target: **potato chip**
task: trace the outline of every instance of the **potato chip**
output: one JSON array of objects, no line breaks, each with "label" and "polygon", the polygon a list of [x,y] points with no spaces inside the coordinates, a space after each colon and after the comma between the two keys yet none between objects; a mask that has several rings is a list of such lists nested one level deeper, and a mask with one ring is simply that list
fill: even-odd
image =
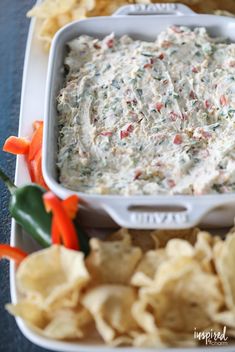
[{"label": "potato chip", "polygon": [[106,241],[112,242],[115,241],[122,241],[127,244],[130,245],[131,245],[131,237],[128,229],[124,228],[122,228],[107,236]]},{"label": "potato chip", "polygon": [[168,241],[174,238],[177,238],[186,240],[193,245],[194,244],[196,240],[197,234],[200,230],[196,228],[190,228],[192,229],[172,230],[157,230],[152,232],[151,235],[155,242],[156,249],[157,248],[161,248],[165,247]]},{"label": "potato chip", "polygon": [[95,0],[45,0],[38,5],[35,5],[27,14],[28,17],[36,17],[42,20],[39,31],[38,38],[44,43],[44,47],[47,51],[49,49],[51,42],[56,32],[62,27],[72,21],[84,18],[86,17],[88,11],[90,11],[94,8],[95,4]]},{"label": "potato chip", "polygon": [[121,336],[117,337],[113,340],[109,342],[109,345],[115,347],[124,346],[128,346],[132,345],[133,339],[132,337],[128,336]]},{"label": "potato chip", "polygon": [[45,0],[39,4],[36,4],[27,14],[28,17],[31,17],[36,16],[34,17],[45,19],[51,17],[55,17],[66,12],[70,10],[76,5],[77,1],[78,0]]},{"label": "potato chip", "polygon": [[132,313],[139,326],[146,332],[150,334],[158,334],[158,326],[157,326],[155,321],[155,317],[152,311],[152,308],[150,304],[150,300],[148,296],[142,294],[140,298],[133,305],[132,309]]},{"label": "potato chip", "polygon": [[130,229],[129,232],[131,239],[132,245],[137,246],[141,248],[143,252],[146,252],[150,250],[155,248],[155,242],[152,237],[151,235],[152,231],[146,230],[134,230]]},{"label": "potato chip", "polygon": [[135,347],[139,347],[156,348],[163,348],[167,347],[167,344],[163,342],[159,334],[157,332],[153,334],[140,334],[136,336],[133,342],[133,344]]},{"label": "potato chip", "polygon": [[83,19],[87,17],[86,15],[87,13],[85,8],[76,8],[71,11],[71,16],[72,20],[71,21]]},{"label": "potato chip", "polygon": [[58,28],[60,28],[73,21],[73,17],[71,12],[67,11],[69,12],[66,12],[62,14],[57,16],[57,22]]},{"label": "potato chip", "polygon": [[152,284],[152,280],[153,280],[159,267],[159,265],[167,259],[167,255],[165,249],[159,249],[157,250],[153,250],[146,252],[141,260],[137,266],[133,275],[131,279],[131,284],[135,286],[147,286]]},{"label": "potato chip", "polygon": [[87,325],[93,321],[92,317],[88,311],[80,306],[76,309],[63,309],[55,311],[51,320],[49,324],[45,327],[43,331],[43,335],[49,338],[60,339],[60,340],[67,339],[73,339],[77,338],[80,339],[84,337],[87,330]]},{"label": "potato chip", "polygon": [[14,305],[12,304],[8,304],[5,306],[8,312],[13,315],[21,317],[23,319],[29,324],[33,327],[35,327],[39,329],[42,329],[48,324],[49,320],[46,312],[40,307],[36,304],[32,302],[30,302],[30,300],[26,299],[22,300],[18,303]]},{"label": "potato chip", "polygon": [[56,18],[54,16],[53,18],[49,18],[44,20],[42,24],[38,34],[38,38],[44,42],[45,48],[49,48],[53,37],[58,30],[59,29],[59,25]]},{"label": "potato chip", "polygon": [[86,7],[87,11],[90,11],[94,9],[96,5],[97,1],[98,0],[83,0],[84,3]]},{"label": "potato chip", "polygon": [[25,259],[20,265],[16,274],[19,292],[29,299],[45,309],[51,309],[51,307],[59,307],[76,306],[80,291],[87,283],[90,279],[89,274],[84,264],[84,257],[83,253],[66,249],[66,247],[54,245],[54,246],[34,253]]},{"label": "potato chip", "polygon": [[168,242],[167,242],[165,250],[166,251],[166,255],[170,258],[182,257],[186,256],[187,257],[193,257],[195,252],[194,248],[188,241],[176,238],[174,239],[172,239]]},{"label": "potato chip", "polygon": [[101,285],[89,291],[83,298],[82,303],[91,313],[95,320],[97,329],[106,342],[111,342],[121,335],[122,336],[131,336],[132,331],[139,330],[131,312],[131,309],[137,295],[136,290],[130,287],[122,285]]},{"label": "potato chip", "polygon": [[204,231],[200,231],[197,235],[195,243],[193,247],[188,241],[176,238],[169,241],[166,245],[166,252],[169,257],[174,257],[187,256],[194,257],[198,261],[205,271],[211,272],[213,271],[212,258],[212,247],[214,243],[213,237],[209,233]]},{"label": "potato chip", "polygon": [[154,319],[149,324],[146,331],[146,323],[141,314],[136,312],[135,303],[133,309],[133,314],[138,322],[146,332],[154,333],[154,328],[153,321],[156,327],[166,328],[176,332],[183,332],[188,333],[192,332],[195,326],[202,330],[212,325],[212,317],[217,313],[224,303],[222,292],[221,292],[218,278],[214,274],[205,273],[197,262],[193,258],[187,257],[176,258],[163,262],[158,269],[153,285],[150,287],[141,288],[137,312],[141,309],[149,315],[144,316],[150,322],[150,314],[152,314]]},{"label": "potato chip", "polygon": [[208,272],[214,272],[214,267],[212,262],[213,254],[212,249],[214,245],[215,241],[219,240],[215,237],[214,239],[208,232],[202,231],[200,231],[197,235],[197,239],[195,245],[195,257],[200,263],[204,270]]},{"label": "potato chip", "polygon": [[88,14],[91,16],[105,16],[110,15],[120,7],[127,4],[127,1],[123,0],[117,0],[113,1],[107,0],[97,0],[94,9]]},{"label": "potato chip", "polygon": [[139,247],[133,247],[127,242],[129,242],[128,238],[121,241],[104,242],[94,238],[90,240],[91,253],[86,260],[86,265],[90,273],[93,278],[93,282],[105,283],[126,284],[129,282],[132,275],[134,271],[136,266],[142,257],[142,253]]},{"label": "potato chip", "polygon": [[119,231],[115,232],[108,236],[106,240],[108,241],[125,240],[132,244],[133,246],[140,247],[143,252],[150,250],[155,248],[155,243],[151,235],[152,231],[148,230],[137,230],[129,229],[129,230],[121,228]]},{"label": "potato chip", "polygon": [[217,272],[223,287],[226,302],[228,309],[234,311],[235,303],[235,269],[234,271],[235,265],[235,233],[229,234],[223,242],[217,242],[214,247],[213,254],[215,266]]},{"label": "potato chip", "polygon": [[218,313],[213,317],[213,321],[217,322],[224,326],[230,327],[231,328],[235,328],[235,307],[233,310],[229,311],[223,311]]},{"label": "potato chip", "polygon": [[157,333],[151,334],[139,334],[134,340],[133,345],[137,347],[149,347],[155,348],[168,347],[168,346],[185,348],[190,347],[194,347],[197,345],[197,341],[193,338],[193,334],[177,333],[172,332],[171,330],[165,329],[159,329]]},{"label": "potato chip", "polygon": [[177,333],[171,330],[167,329],[160,329],[159,334],[162,340],[168,346],[187,348],[188,347],[195,347],[197,343],[194,338],[192,333],[177,332]]},{"label": "potato chip", "polygon": [[16,316],[19,316],[25,320],[29,325],[32,328],[45,337],[62,340],[67,339],[84,338],[87,327],[92,321],[92,317],[88,311],[80,305],[75,308],[71,309],[67,308],[63,309],[48,311],[44,310],[36,304],[30,302],[30,300],[25,300],[15,305],[6,305],[7,310],[12,314]]}]

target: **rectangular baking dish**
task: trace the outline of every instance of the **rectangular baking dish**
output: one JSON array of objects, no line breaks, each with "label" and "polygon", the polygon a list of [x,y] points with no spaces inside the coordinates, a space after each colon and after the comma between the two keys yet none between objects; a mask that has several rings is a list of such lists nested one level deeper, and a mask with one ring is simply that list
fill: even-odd
[{"label": "rectangular baking dish", "polygon": [[[63,198],[75,192],[65,188],[58,182],[56,166],[57,144],[57,121],[56,98],[64,80],[62,68],[65,54],[66,43],[78,36],[85,34],[101,38],[113,32],[118,36],[127,34],[135,39],[148,40],[154,40],[159,32],[172,25],[182,25],[192,27],[202,26],[206,27],[210,35],[227,37],[231,42],[235,42],[235,18],[207,15],[197,15],[183,4],[152,4],[150,5],[130,5],[122,7],[111,17],[91,18],[69,24],[58,32],[53,41],[50,53],[46,89],[44,138],[43,147],[43,173],[46,181],[51,190],[56,193],[59,197]],[[77,192],[81,200],[81,218],[84,225],[89,226],[92,218],[93,227],[111,227],[117,224],[124,227],[144,229],[163,228],[187,228],[199,224],[212,227],[232,226],[235,212],[235,194],[192,196],[185,195],[143,196],[93,195]]]}]

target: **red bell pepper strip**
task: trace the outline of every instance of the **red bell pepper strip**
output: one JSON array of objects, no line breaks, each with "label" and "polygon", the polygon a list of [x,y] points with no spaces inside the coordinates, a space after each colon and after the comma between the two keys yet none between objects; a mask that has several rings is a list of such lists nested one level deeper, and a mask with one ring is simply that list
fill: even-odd
[{"label": "red bell pepper strip", "polygon": [[25,159],[26,159],[27,166],[31,181],[34,183],[36,182],[35,180],[34,169],[31,161],[28,160],[28,154]]},{"label": "red bell pepper strip", "polygon": [[34,182],[48,190],[48,186],[47,186],[43,177],[42,170],[42,150],[43,128],[43,121],[36,120],[33,124],[34,132],[31,142],[25,138],[21,138],[13,136],[9,137],[5,142],[3,149],[5,151],[14,154],[25,154],[25,158],[30,176],[32,182]]},{"label": "red bell pepper strip", "polygon": [[29,150],[30,142],[30,141],[25,138],[22,138],[14,136],[9,136],[11,137],[8,137],[3,146],[3,151],[8,152],[15,155],[22,154],[27,154]]},{"label": "red bell pepper strip", "polygon": [[63,200],[62,199],[62,204],[68,215],[70,219],[74,219],[76,216],[78,209],[79,198],[76,194],[72,195]]},{"label": "red bell pepper strip", "polygon": [[33,124],[34,131],[29,149],[29,154],[28,152],[27,158],[28,168],[32,182],[34,182],[40,185],[46,189],[48,190],[48,186],[47,186],[43,177],[42,170],[42,151],[43,129],[43,121],[36,120]]},{"label": "red bell pepper strip", "polygon": [[60,200],[51,192],[48,192],[43,195],[43,198],[45,207],[48,212],[52,211],[53,215],[53,218],[55,218],[56,225],[62,238],[64,246],[70,249],[78,250],[80,249],[79,245],[76,231],[74,225],[72,221],[69,217]]},{"label": "red bell pepper strip", "polygon": [[37,126],[33,134],[29,148],[29,152],[28,157],[29,161],[33,160],[38,152],[42,147],[43,135],[43,122],[39,123],[39,121],[37,121],[38,125],[34,124]]},{"label": "red bell pepper strip", "polygon": [[39,149],[34,159],[30,162],[29,160],[29,163],[31,163],[31,167],[28,169],[31,170],[32,175],[31,176],[32,181],[43,187],[48,190],[48,187],[45,182],[43,177],[42,170],[42,151],[43,150]]},{"label": "red bell pepper strip", "polygon": [[51,233],[52,243],[55,244],[61,244],[61,238],[59,229],[56,222],[56,219],[53,215],[52,222]]},{"label": "red bell pepper strip", "polygon": [[12,259],[18,264],[24,259],[28,256],[28,254],[20,249],[16,247],[13,247],[9,245],[5,244],[0,244],[0,259],[3,258]]},{"label": "red bell pepper strip", "polygon": [[[74,219],[78,210],[78,206],[79,198],[77,195],[72,195],[62,201],[61,202],[66,212],[70,219]],[[54,217],[53,216],[52,223],[52,228],[51,232],[52,236],[52,243],[55,244],[61,244],[61,239],[60,232],[57,225]]]}]

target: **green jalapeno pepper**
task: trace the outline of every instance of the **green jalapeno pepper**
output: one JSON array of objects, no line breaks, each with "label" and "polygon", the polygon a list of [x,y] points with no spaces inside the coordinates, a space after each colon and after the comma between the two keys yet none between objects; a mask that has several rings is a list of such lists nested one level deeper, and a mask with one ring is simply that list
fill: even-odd
[{"label": "green jalapeno pepper", "polygon": [[[0,168],[0,178],[8,188],[11,194],[9,209],[11,215],[20,226],[30,235],[43,247],[47,247],[51,245],[51,226],[52,218],[50,213],[46,212],[42,197],[46,190],[36,184],[28,184],[21,187],[16,187],[5,173]],[[75,224],[80,244],[81,250],[87,255],[89,252],[89,239],[88,237],[75,220]]]},{"label": "green jalapeno pepper", "polygon": [[44,247],[47,247],[51,245],[51,214],[47,213],[45,210],[42,198],[42,196],[45,192],[45,190],[39,186],[35,184],[28,184],[23,186],[19,188],[16,187],[4,172],[0,168],[0,177],[4,182],[8,188],[11,194],[9,209],[11,216],[15,219],[17,223],[21,225],[23,229],[33,237],[38,243]]}]

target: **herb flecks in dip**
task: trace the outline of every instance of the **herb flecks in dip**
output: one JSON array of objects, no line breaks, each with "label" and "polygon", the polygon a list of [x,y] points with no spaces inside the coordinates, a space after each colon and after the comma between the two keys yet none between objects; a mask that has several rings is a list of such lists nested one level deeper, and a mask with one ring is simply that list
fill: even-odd
[{"label": "herb flecks in dip", "polygon": [[88,193],[103,194],[193,194],[235,192],[235,44],[225,44],[209,37],[204,28],[192,29],[174,26],[159,34],[155,42],[144,42],[125,36],[119,39],[111,35],[101,41],[87,36],[82,36],[68,43],[70,51],[64,61],[68,71],[65,84],[58,97],[59,125],[60,129],[59,138],[58,166],[60,171],[60,182],[68,188]]}]

